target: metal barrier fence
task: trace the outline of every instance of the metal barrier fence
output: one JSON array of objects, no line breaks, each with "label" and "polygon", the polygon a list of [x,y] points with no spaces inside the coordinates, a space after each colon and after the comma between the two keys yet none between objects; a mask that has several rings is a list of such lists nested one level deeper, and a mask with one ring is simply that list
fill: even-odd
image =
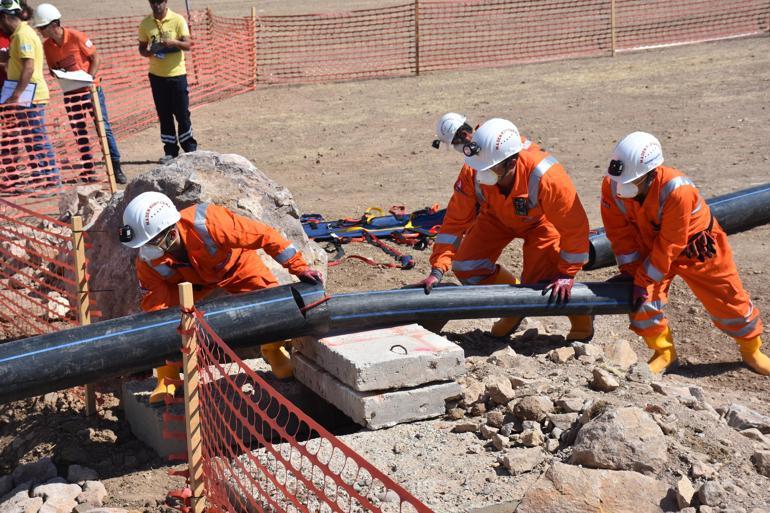
[{"label": "metal barrier fence", "polygon": [[[194,45],[187,59],[192,105],[196,107],[268,84],[297,84],[412,75],[427,72],[480,68],[571,57],[599,56],[661,45],[681,44],[766,33],[770,24],[770,3],[765,0],[737,0],[728,4],[714,0],[588,0],[577,2],[562,0],[481,0],[451,1],[415,0],[410,3],[379,8],[338,13],[283,16],[249,16],[233,19],[214,15],[210,10],[192,12],[190,24]],[[141,17],[73,21],[71,26],[89,34],[104,58],[102,73],[115,132],[122,134],[141,130],[156,120],[147,77],[147,61],[138,54],[136,33]]]},{"label": "metal barrier fence", "polygon": [[85,254],[86,240],[79,218],[75,218],[72,224],[67,224],[4,199],[0,199],[0,318],[3,322],[2,331],[6,339],[43,334],[90,322],[90,318],[100,316],[87,296],[87,283]]},{"label": "metal barrier fence", "polygon": [[[186,348],[194,347],[197,373],[190,383],[186,383],[187,412],[201,418],[189,421],[188,435],[192,489],[205,490],[205,509],[212,512],[337,512],[341,513],[372,512],[428,513],[432,511],[283,397],[240,359],[207,324],[201,313],[196,311],[194,315],[194,330],[183,330],[183,336],[194,332],[195,344],[184,343]],[[203,504],[193,504],[192,511],[203,511]],[[188,369],[187,354],[184,369]],[[196,450],[202,458],[197,461]],[[201,496],[193,492],[193,499]]]}]

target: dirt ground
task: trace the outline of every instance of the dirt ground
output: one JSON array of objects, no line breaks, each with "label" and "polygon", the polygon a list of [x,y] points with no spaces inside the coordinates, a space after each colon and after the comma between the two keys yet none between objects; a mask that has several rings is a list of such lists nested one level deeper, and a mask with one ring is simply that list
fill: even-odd
[{"label": "dirt ground", "polygon": [[[707,198],[770,181],[770,55],[767,38],[753,38],[617,55],[613,58],[561,61],[523,66],[361,82],[263,89],[195,110],[193,124],[201,149],[244,155],[276,181],[290,188],[304,213],[317,212],[331,219],[360,215],[369,206],[405,205],[410,210],[437,203],[445,206],[462,159],[457,152],[431,149],[435,121],[449,109],[467,114],[473,123],[493,117],[509,117],[522,132],[552,152],[571,174],[593,227],[601,226],[598,201],[601,179],[615,141],[633,129],[655,133],[663,144],[666,161],[690,175]],[[739,365],[735,344],[710,324],[707,314],[681,281],[674,282],[668,312],[684,366],[668,379],[694,383],[727,402],[734,400],[769,415],[768,380]],[[730,237],[741,274],[755,304],[767,317],[770,310],[770,226]],[[421,279],[429,270],[428,252],[412,251],[418,263],[414,271],[380,270],[352,261],[330,269],[328,280],[331,292],[392,288]],[[141,493],[146,501],[116,500],[111,504],[141,509],[166,494],[168,479],[152,479],[166,470],[149,456],[140,462],[122,462],[126,475],[109,480],[108,489],[116,493]],[[119,142],[129,177],[151,168],[162,152],[156,126]],[[472,353],[483,352],[484,335],[493,320],[451,321],[445,332]],[[649,352],[627,329],[627,318],[618,316],[597,319],[597,340],[630,339],[641,358]],[[517,245],[513,244],[500,261],[515,272],[520,269]],[[564,333],[567,324],[563,318],[541,320],[552,334]],[[386,256],[360,244],[346,249],[384,261]],[[607,269],[579,275],[583,281],[603,280],[614,273]],[[541,352],[513,338],[510,345],[524,354]],[[371,438],[369,443],[394,444],[386,431]],[[99,3],[91,17],[107,15],[107,3]],[[147,7],[141,2],[132,2],[129,9]],[[279,2],[263,2],[266,9]],[[291,1],[280,4],[289,10]]]}]

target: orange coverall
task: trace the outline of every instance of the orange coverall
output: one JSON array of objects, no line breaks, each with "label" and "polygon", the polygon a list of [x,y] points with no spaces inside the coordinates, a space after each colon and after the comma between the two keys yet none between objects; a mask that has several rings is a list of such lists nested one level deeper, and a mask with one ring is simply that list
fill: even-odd
[{"label": "orange coverall", "polygon": [[[452,261],[465,233],[479,214],[482,205],[491,190],[496,188],[496,185],[481,185],[476,180],[476,171],[470,167],[464,164],[455,183],[453,193],[449,201],[439,233],[435,238],[430,262],[432,268],[440,269],[444,273],[448,272],[452,265]],[[524,149],[539,150],[539,146],[522,136],[521,138]]]},{"label": "orange coverall", "polygon": [[574,187],[567,173],[554,157],[539,147],[521,150],[516,164],[514,185],[508,195],[503,195],[497,185],[483,187],[480,211],[475,221],[468,230],[459,246],[452,265],[455,275],[465,284],[473,285],[494,283],[499,271],[496,262],[505,247],[515,238],[524,239],[521,281],[527,284],[551,279],[559,274],[574,277],[588,259],[589,244],[588,240],[589,228],[587,217]]},{"label": "orange coverall", "polygon": [[636,284],[646,287],[649,298],[638,311],[630,314],[630,329],[644,337],[656,336],[666,331],[668,324],[663,309],[667,303],[668,292],[673,278],[678,275],[684,280],[709,313],[715,326],[733,338],[750,339],[761,335],[763,328],[758,309],[754,307],[740,280],[726,234],[714,218],[711,233],[716,241],[716,256],[701,262],[695,258],[688,258],[682,253],[692,236],[707,229],[712,221],[711,211],[700,195],[692,180],[674,168],[659,166],[643,202],[617,197],[615,183],[606,176],[602,185],[601,212],[606,233],[621,271],[633,277]]},{"label": "orange coverall", "polygon": [[195,300],[201,299],[217,288],[222,288],[231,293],[247,292],[278,285],[277,280],[262,261],[256,250],[260,248],[295,275],[308,268],[300,252],[273,228],[257,221],[240,216],[223,207],[212,204],[203,203],[183,209],[177,227],[186,250],[189,262],[178,262],[167,254],[149,263],[137,257],[136,265],[139,282],[144,294],[141,301],[141,308],[145,311],[153,311],[179,305],[177,284],[188,281],[196,286]]}]

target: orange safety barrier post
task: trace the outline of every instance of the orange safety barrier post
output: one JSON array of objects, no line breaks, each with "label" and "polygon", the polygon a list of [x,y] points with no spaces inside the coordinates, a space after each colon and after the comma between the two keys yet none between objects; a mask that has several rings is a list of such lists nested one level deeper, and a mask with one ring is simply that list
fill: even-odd
[{"label": "orange safety barrier post", "polygon": [[[18,338],[37,335],[77,326],[81,303],[80,287],[76,277],[76,260],[72,229],[68,224],[0,198],[0,320],[8,324],[1,329],[7,338]],[[94,304],[91,300],[88,305],[90,317],[98,317],[100,313],[94,310]]]},{"label": "orange safety barrier post", "polygon": [[430,509],[313,420],[280,394],[237,356],[207,324],[201,312],[195,311],[200,381],[200,410],[204,477],[207,511],[237,513],[259,511],[302,512],[411,512],[430,513]]}]

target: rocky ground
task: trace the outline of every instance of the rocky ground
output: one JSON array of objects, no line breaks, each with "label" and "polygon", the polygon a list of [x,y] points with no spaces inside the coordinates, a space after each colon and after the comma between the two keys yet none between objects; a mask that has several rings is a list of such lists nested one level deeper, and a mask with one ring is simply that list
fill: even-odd
[{"label": "rocky ground", "polygon": [[[567,321],[556,317],[532,320],[511,338],[500,342],[485,335],[493,320],[452,321],[443,333],[466,349],[468,373],[464,380],[465,396],[445,418],[345,436],[346,441],[436,511],[467,511],[498,504],[496,511],[654,511],[662,505],[670,509],[758,513],[770,503],[766,436],[770,436],[768,381],[740,366],[734,344],[711,326],[706,313],[681,281],[674,281],[668,309],[683,366],[661,379],[652,379],[627,351],[628,345],[642,362],[649,352],[629,331],[624,316],[603,317],[591,346],[570,347],[563,340]],[[768,181],[770,53],[765,39],[758,38],[621,55],[613,59],[594,59],[400,79],[262,90],[195,111],[196,134],[204,148],[244,155],[275,180],[290,188],[303,212],[319,212],[331,218],[360,215],[366,207],[405,204],[410,210],[447,199],[461,159],[453,152],[435,152],[429,146],[436,117],[448,109],[469,112],[476,120],[499,115],[513,117],[523,132],[555,152],[575,181],[593,226],[598,226],[598,181],[614,140],[633,129],[648,129],[660,135],[670,163],[691,174],[707,198]],[[40,480],[56,476],[81,488],[74,497],[60,498],[63,511],[97,480],[105,486],[104,506],[136,511],[166,511],[166,492],[181,483],[167,474],[170,467],[130,435],[111,386],[101,386],[99,416],[86,419],[82,414],[82,391],[74,390],[0,406],[0,513],[33,510],[50,496],[26,480],[24,466],[50,456],[55,469],[41,462]],[[744,283],[760,311],[770,311],[768,226],[730,237]],[[393,288],[418,280],[428,271],[427,252],[413,252],[419,264],[411,271],[373,268],[352,260],[329,270],[330,292]],[[159,155],[156,127],[121,142],[130,178],[150,168]],[[521,268],[517,243],[500,260],[513,271]],[[347,249],[385,262],[384,254],[360,244]],[[607,279],[614,271],[608,269],[582,274],[584,281]],[[87,466],[95,472],[77,480],[72,465]],[[560,509],[547,509],[577,494],[581,499]],[[4,495],[20,486],[25,504]],[[59,482],[64,497],[78,491]]]}]

